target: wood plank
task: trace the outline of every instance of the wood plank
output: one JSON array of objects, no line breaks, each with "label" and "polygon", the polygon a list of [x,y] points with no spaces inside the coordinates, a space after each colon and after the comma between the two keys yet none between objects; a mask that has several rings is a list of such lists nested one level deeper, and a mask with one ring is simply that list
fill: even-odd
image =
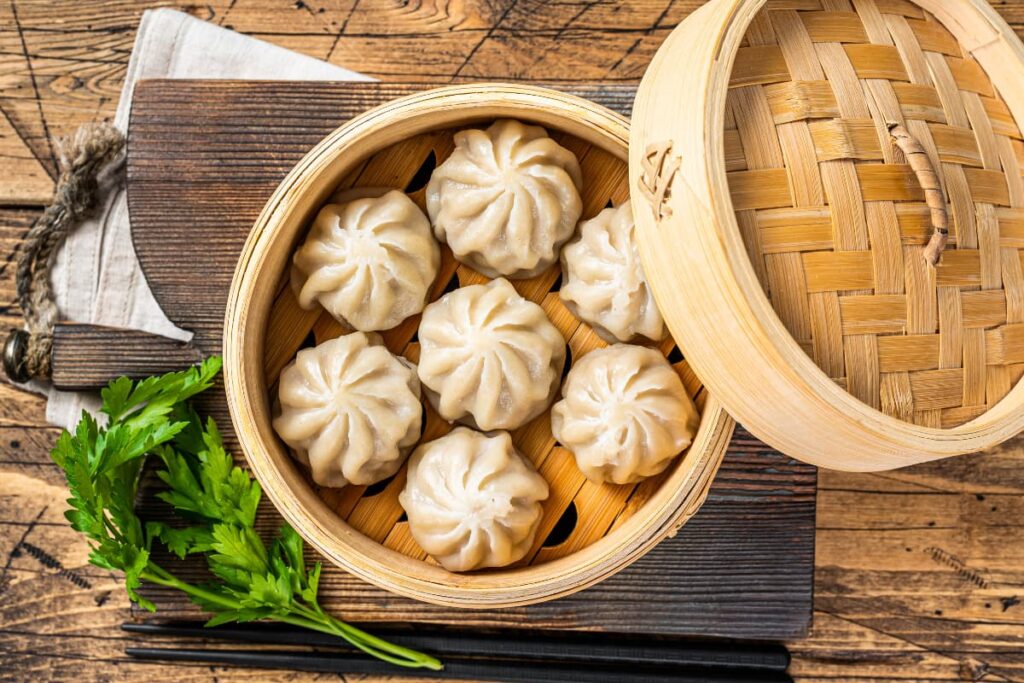
[{"label": "wood plank", "polygon": [[52,382],[55,387],[68,391],[96,390],[106,385],[111,379],[122,375],[138,379],[159,373],[173,371],[200,362],[204,355],[191,344],[139,331],[83,324],[58,324],[53,332]]},{"label": "wood plank", "polygon": [[[1024,561],[986,593],[959,579],[955,568],[933,561],[908,569],[899,555],[925,553],[915,541],[907,552],[880,542],[896,528],[926,529],[930,521],[949,531],[939,547],[956,556],[969,555],[973,539],[985,535],[984,529],[1024,518],[1019,509],[1004,504],[1024,495],[1024,443],[1019,439],[983,456],[938,462],[889,473],[866,475],[822,471],[820,482],[815,614],[810,638],[789,643],[795,657],[789,672],[799,681],[962,680],[1024,680],[1018,646],[1022,605],[1001,602],[1022,594]],[[521,33],[545,31],[552,37],[568,26],[622,32],[639,41],[649,26],[670,27],[702,3],[698,0],[652,0],[592,2],[397,3],[364,0],[345,26],[345,0],[295,3],[285,0],[222,0],[200,4],[158,0],[89,0],[64,6],[57,17],[48,4],[16,0],[20,18],[33,20],[23,33],[37,39],[30,53],[42,48],[79,59],[106,50],[119,63],[99,77],[78,77],[71,59],[34,85],[10,3],[0,3],[0,108],[9,115],[20,136],[51,171],[50,137],[40,111],[70,114],[67,120],[111,117],[140,11],[158,4],[176,6],[203,18],[315,56],[327,56],[338,42],[330,61],[388,79],[416,77],[446,83],[471,50],[465,49],[446,61],[438,58],[437,51],[479,42],[497,23]],[[115,627],[129,613],[123,593],[109,577],[84,590],[25,552],[0,579],[0,647],[5,662],[0,678],[20,678],[23,672],[51,679],[144,679],[156,682],[216,678],[221,681],[266,680],[267,671],[137,664],[123,657],[124,645],[143,641],[121,635]],[[8,530],[25,533],[25,498],[7,495],[10,471],[55,472],[46,455],[54,431],[44,429],[43,403],[36,395],[0,386],[0,492],[0,550],[9,558]],[[85,547],[80,537],[60,532],[60,520],[35,524],[26,540],[54,555],[64,546]],[[546,78],[549,64],[529,68],[529,55],[544,46],[526,38],[511,51],[525,77]],[[0,270],[0,330],[18,320],[7,268]],[[992,556],[972,558],[969,570],[998,566],[1020,546],[1013,541],[986,549]],[[1021,35],[1024,31],[1024,1],[1002,0],[993,6]],[[332,33],[295,33],[320,6],[330,17]],[[920,18],[922,11],[906,0],[877,0],[882,11]],[[602,62],[576,61],[580,78],[603,78]],[[380,49],[392,41],[382,35],[395,25],[405,37],[401,50]],[[16,231],[9,213],[0,209],[0,235]],[[275,672],[276,681],[308,680],[308,675]],[[821,7],[817,0],[786,0],[785,6]],[[427,74],[419,59],[431,55],[430,71],[448,66],[450,71]],[[511,76],[499,65],[481,65],[503,79]],[[850,530],[840,543],[830,540],[836,528]],[[454,41],[440,42],[442,35],[468,29]],[[970,607],[969,613],[948,609],[950,600]],[[631,74],[644,65],[626,55]],[[10,255],[9,241],[0,241],[0,254]]]},{"label": "wood plank", "polygon": [[[207,352],[219,350],[224,300],[238,250],[265,199],[290,168],[314,143],[350,115],[420,86],[149,81],[137,87],[130,132],[128,191],[136,250],[154,292],[172,321],[196,332],[195,343]],[[577,596],[522,609],[465,613],[395,598],[332,567],[323,574],[321,588],[325,605],[363,621],[452,622],[485,626],[514,625],[526,619],[535,626],[630,631],[776,638],[805,630],[810,607],[811,531],[813,524],[813,471],[748,439],[744,446],[737,446],[696,522],[621,574]],[[568,88],[621,111],[629,111],[634,90],[631,86],[575,87]],[[172,614],[196,614],[179,599],[154,590],[154,594]],[[642,608],[624,613],[617,606],[620,595],[635,596]],[[781,542],[791,549],[788,560],[769,552],[767,547]],[[167,125],[175,117],[194,125]],[[776,473],[768,477],[758,474],[767,467]],[[740,613],[758,613],[754,621]],[[217,400],[213,412],[224,410]]]},{"label": "wood plank", "polygon": [[54,184],[47,171],[24,141],[20,138],[17,131],[4,113],[0,110],[0,158],[9,182],[0,183],[0,204],[44,204],[52,198]]}]

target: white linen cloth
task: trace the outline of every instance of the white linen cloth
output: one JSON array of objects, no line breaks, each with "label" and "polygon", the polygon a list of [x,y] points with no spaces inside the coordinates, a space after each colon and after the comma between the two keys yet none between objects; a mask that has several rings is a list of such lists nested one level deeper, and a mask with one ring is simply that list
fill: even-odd
[{"label": "white linen cloth", "polygon": [[[374,79],[196,19],[186,14],[169,9],[147,10],[141,19],[113,124],[126,133],[134,84],[141,79],[160,78],[368,81]],[[58,252],[51,277],[61,320],[135,329],[184,340],[192,335],[168,321],[148,287],[132,247],[125,191],[121,188],[112,193],[98,217],[77,227]],[[47,386],[34,385],[48,396],[46,415],[48,422],[70,428],[77,422],[83,409],[96,410],[99,399],[94,395],[58,391]]]}]

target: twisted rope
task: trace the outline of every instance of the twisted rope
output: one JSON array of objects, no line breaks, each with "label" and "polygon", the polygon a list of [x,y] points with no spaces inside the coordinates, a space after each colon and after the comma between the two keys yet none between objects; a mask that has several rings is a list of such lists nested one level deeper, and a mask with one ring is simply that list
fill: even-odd
[{"label": "twisted rope", "polygon": [[9,378],[18,383],[33,378],[47,378],[51,375],[50,361],[54,327],[57,321],[58,313],[49,277],[57,248],[75,226],[93,214],[110,188],[119,180],[123,169],[125,139],[121,132],[108,123],[82,125],[71,137],[59,141],[59,159],[60,173],[53,200],[27,234],[19,250],[16,274],[17,299],[25,319],[25,330],[13,330],[4,349],[4,367]]}]

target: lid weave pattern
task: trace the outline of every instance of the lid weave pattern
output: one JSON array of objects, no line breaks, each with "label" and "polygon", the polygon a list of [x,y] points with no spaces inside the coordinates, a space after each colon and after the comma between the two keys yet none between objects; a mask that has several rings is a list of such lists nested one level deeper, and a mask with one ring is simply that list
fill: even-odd
[{"label": "lid weave pattern", "polygon": [[[770,0],[749,29],[734,66],[726,110],[725,151],[729,185],[738,222],[753,266],[778,315],[796,340],[823,371],[863,402],[903,421],[947,429],[978,417],[1007,394],[1024,373],[1024,137],[985,72],[934,17],[905,0]],[[938,266],[931,266],[922,255],[933,229],[923,190],[887,127],[901,123],[928,153],[943,185],[950,219],[949,243]]]}]

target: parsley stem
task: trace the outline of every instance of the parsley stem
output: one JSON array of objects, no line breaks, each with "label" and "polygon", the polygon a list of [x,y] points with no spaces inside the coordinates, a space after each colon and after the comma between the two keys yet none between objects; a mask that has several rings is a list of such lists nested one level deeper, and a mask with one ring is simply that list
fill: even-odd
[{"label": "parsley stem", "polygon": [[212,592],[182,581],[153,562],[150,562],[140,576],[144,580],[155,584],[178,589],[185,593],[202,599],[208,602],[220,605],[227,609],[236,610],[242,608],[238,602],[229,598]]},{"label": "parsley stem", "polygon": [[[297,616],[285,614],[275,615],[275,619],[288,624],[340,637],[365,653],[396,665],[409,668],[425,668],[438,671],[443,668],[439,660],[431,656],[383,640],[321,612],[316,612],[295,603],[291,609],[309,616]],[[238,601],[183,581],[151,561],[139,577],[154,584],[178,589],[187,594],[231,610],[237,610],[243,607]]]},{"label": "parsley stem", "polygon": [[414,666],[438,670],[443,668],[439,660],[428,655],[388,642],[347,623],[339,620],[324,612],[316,605],[312,608],[296,603],[295,608],[308,622],[324,624],[328,629],[317,628],[316,630],[337,635],[367,653],[393,663],[405,666],[411,665],[397,660],[390,655],[396,655],[408,661],[415,661]]},{"label": "parsley stem", "polygon": [[425,668],[433,670],[442,670],[441,662],[433,657],[374,637],[357,628],[326,615],[324,620],[313,621],[308,618],[285,615],[274,617],[280,621],[342,638],[358,649],[372,656],[396,665],[409,668]]},{"label": "parsley stem", "polygon": [[[123,376],[102,391],[104,425],[85,412],[74,432],[64,431],[50,454],[65,475],[71,495],[68,516],[73,528],[93,541],[89,561],[98,567],[123,571],[129,596],[153,611],[156,606],[136,594],[140,581],[176,589],[215,615],[213,623],[266,618],[339,637],[364,653],[399,666],[439,670],[443,667],[436,658],[377,638],[326,614],[316,599],[320,565],[308,573],[299,536],[287,524],[268,549],[253,527],[262,488],[226,452],[213,419],[204,422],[187,404],[188,399],[211,386],[222,363],[218,357],[211,357],[198,368],[135,381]],[[169,487],[157,496],[196,523],[181,530],[157,521],[142,524],[134,505],[146,456],[160,456],[166,468],[157,474]],[[221,580],[202,585],[188,584],[152,560],[151,547],[155,539],[179,555],[206,553],[209,569]]]}]

